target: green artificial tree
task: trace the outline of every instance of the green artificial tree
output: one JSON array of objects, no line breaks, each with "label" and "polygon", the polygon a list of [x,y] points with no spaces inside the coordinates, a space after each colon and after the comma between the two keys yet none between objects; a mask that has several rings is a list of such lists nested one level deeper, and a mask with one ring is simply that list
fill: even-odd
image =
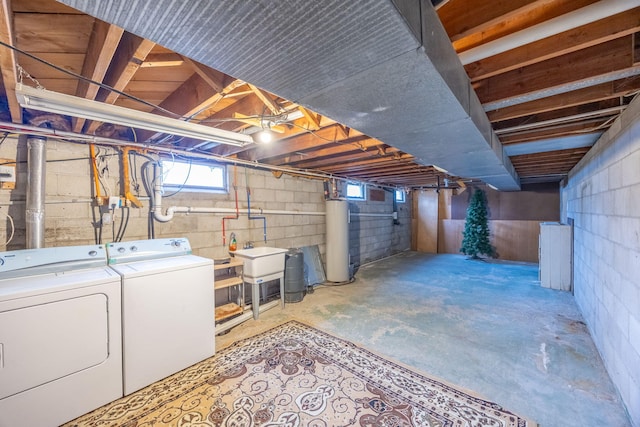
[{"label": "green artificial tree", "polygon": [[488,219],[487,202],[485,192],[480,189],[476,189],[472,196],[471,200],[466,212],[466,217],[465,228],[463,232],[463,239],[460,251],[468,256],[472,259],[479,259],[479,254],[484,254],[488,256],[493,256],[495,252],[489,241],[489,232]]}]

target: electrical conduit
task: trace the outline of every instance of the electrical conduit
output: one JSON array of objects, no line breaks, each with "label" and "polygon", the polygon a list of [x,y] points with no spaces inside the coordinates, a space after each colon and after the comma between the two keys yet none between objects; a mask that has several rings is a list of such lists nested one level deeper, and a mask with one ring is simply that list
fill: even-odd
[{"label": "electrical conduit", "polygon": [[234,165],[234,179],[233,184],[235,200],[235,215],[230,215],[222,217],[222,236],[223,241],[222,243],[224,247],[226,243],[225,221],[228,219],[238,219],[239,217],[238,197],[237,188],[237,165]]}]

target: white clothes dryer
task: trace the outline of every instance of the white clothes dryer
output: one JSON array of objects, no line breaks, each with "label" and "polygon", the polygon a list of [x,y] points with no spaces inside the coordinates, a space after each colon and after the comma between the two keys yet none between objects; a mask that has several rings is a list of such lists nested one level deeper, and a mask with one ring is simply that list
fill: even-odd
[{"label": "white clothes dryer", "polygon": [[123,396],[121,336],[121,278],[108,267],[105,247],[100,245],[23,250],[0,253],[0,427],[18,427],[57,426]]},{"label": "white clothes dryer", "polygon": [[109,264],[122,278],[123,366],[124,394],[127,395],[148,385],[214,355],[215,349],[215,313],[213,260],[192,255],[189,241],[185,238],[131,241],[107,244]]}]

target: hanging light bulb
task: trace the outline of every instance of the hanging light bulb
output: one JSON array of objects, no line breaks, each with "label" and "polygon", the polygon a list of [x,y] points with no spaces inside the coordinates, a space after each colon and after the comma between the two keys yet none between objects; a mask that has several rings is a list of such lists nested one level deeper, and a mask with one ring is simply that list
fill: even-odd
[{"label": "hanging light bulb", "polygon": [[268,143],[272,141],[273,137],[272,133],[269,130],[265,129],[258,133],[258,138],[259,142],[264,143]]}]

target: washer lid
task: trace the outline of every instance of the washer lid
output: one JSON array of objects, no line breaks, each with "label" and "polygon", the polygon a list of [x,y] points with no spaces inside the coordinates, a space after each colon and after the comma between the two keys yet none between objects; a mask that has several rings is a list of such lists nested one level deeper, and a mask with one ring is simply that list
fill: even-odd
[{"label": "washer lid", "polygon": [[19,277],[98,267],[107,266],[107,253],[104,245],[87,245],[85,246],[76,246],[30,249],[5,252],[0,252],[0,277],[7,278]]},{"label": "washer lid", "polygon": [[204,266],[211,270],[213,275],[213,260],[208,258],[201,257],[193,255],[180,255],[182,256],[167,257],[159,259],[151,259],[125,263],[109,266],[124,278],[128,278],[151,275],[190,269]]},{"label": "washer lid", "polygon": [[16,300],[22,298],[46,294],[52,294],[72,289],[93,287],[110,283],[118,283],[121,281],[120,276],[113,270],[105,265],[101,267],[78,270],[63,271],[46,274],[42,274],[4,279],[0,279],[0,312],[2,308],[3,301]]}]

